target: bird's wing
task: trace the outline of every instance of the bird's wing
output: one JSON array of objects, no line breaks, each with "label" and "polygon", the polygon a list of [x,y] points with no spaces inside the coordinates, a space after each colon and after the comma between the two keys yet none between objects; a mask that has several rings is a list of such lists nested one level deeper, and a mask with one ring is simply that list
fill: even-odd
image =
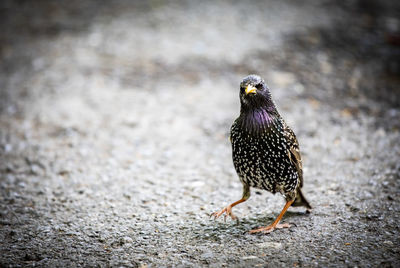
[{"label": "bird's wing", "polygon": [[237,126],[238,117],[233,123],[230,129],[229,136],[229,140],[232,144],[232,135],[234,130]]},{"label": "bird's wing", "polygon": [[295,166],[299,176],[300,182],[300,189],[303,185],[303,178],[302,161],[298,142],[296,136],[290,127],[285,124],[284,126],[285,130],[284,132],[288,143],[289,147],[287,151],[288,156],[292,164]]}]

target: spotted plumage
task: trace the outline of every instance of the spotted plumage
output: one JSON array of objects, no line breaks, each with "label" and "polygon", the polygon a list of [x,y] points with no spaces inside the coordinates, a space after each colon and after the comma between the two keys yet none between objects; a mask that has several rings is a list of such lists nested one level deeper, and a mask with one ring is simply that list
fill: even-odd
[{"label": "spotted plumage", "polygon": [[250,132],[242,126],[241,117],[234,122],[231,131],[231,135],[233,162],[238,175],[242,183],[249,185],[249,186],[265,190],[275,193],[278,191],[283,194],[293,192],[299,182],[299,176],[295,167],[288,156],[289,145],[287,141],[289,137],[282,131],[285,127],[282,119],[278,118],[271,121],[269,125],[259,131]]},{"label": "spotted plumage", "polygon": [[240,99],[241,105],[240,114],[231,127],[230,138],[232,145],[232,156],[235,169],[243,186],[243,194],[242,198],[219,212],[212,214],[216,218],[225,213],[233,218],[237,218],[231,212],[232,207],[247,200],[250,196],[250,187],[266,190],[273,193],[280,192],[286,199],[287,203],[275,222],[269,226],[251,231],[252,232],[269,232],[277,228],[289,227],[287,224],[278,224],[289,206],[304,206],[310,209],[311,207],[301,192],[303,182],[302,163],[297,139],[294,133],[279,114],[271,97],[270,91],[263,79],[256,75],[249,75],[243,79],[240,85]]}]

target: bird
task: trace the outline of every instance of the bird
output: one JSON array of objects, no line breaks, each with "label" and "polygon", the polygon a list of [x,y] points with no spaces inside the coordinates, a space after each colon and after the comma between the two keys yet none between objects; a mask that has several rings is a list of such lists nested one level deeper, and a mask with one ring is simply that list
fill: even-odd
[{"label": "bird", "polygon": [[298,141],[295,134],[280,115],[274,102],[269,88],[260,76],[252,74],[245,77],[240,84],[240,113],[238,117],[233,123],[230,130],[230,139],[232,147],[232,157],[235,170],[243,186],[242,198],[219,211],[211,214],[214,219],[218,218],[225,213],[224,217],[230,216],[234,221],[237,217],[232,212],[233,207],[248,200],[250,196],[250,187],[268,191],[274,194],[278,193],[282,194],[286,201],[284,208],[272,224],[251,230],[250,233],[269,233],[277,229],[290,228],[288,223],[279,223],[290,206],[305,206],[309,212],[312,207],[302,193],[303,179],[302,161]]}]

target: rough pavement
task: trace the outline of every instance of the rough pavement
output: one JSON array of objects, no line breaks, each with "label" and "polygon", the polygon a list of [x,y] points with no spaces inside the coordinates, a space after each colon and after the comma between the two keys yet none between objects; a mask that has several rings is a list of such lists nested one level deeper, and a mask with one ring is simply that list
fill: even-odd
[{"label": "rough pavement", "polygon": [[[0,35],[0,267],[39,266],[43,267],[78,266],[120,267],[181,266],[354,267],[400,267],[400,87],[399,6],[389,1],[344,1],[340,7],[333,1],[277,1],[231,2],[179,1],[166,6],[161,0],[142,3],[130,1],[70,1],[65,3],[46,1],[1,1],[0,8],[2,31]],[[228,131],[239,110],[238,87],[240,80],[249,73],[257,73],[265,78],[282,115],[297,133],[304,159],[305,194],[315,209],[309,215],[301,208],[291,208],[284,218],[292,227],[264,235],[248,235],[247,230],[272,222],[284,205],[283,197],[266,192],[253,191],[250,200],[234,208],[240,223],[209,220],[209,215],[241,197],[241,186],[232,165]]]}]

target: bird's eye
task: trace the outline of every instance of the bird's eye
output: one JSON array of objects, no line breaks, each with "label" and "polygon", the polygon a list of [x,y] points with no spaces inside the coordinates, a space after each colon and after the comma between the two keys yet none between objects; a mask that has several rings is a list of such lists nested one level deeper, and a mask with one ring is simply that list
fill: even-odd
[{"label": "bird's eye", "polygon": [[260,83],[255,86],[257,89],[258,90],[262,90],[263,88],[262,84]]}]

